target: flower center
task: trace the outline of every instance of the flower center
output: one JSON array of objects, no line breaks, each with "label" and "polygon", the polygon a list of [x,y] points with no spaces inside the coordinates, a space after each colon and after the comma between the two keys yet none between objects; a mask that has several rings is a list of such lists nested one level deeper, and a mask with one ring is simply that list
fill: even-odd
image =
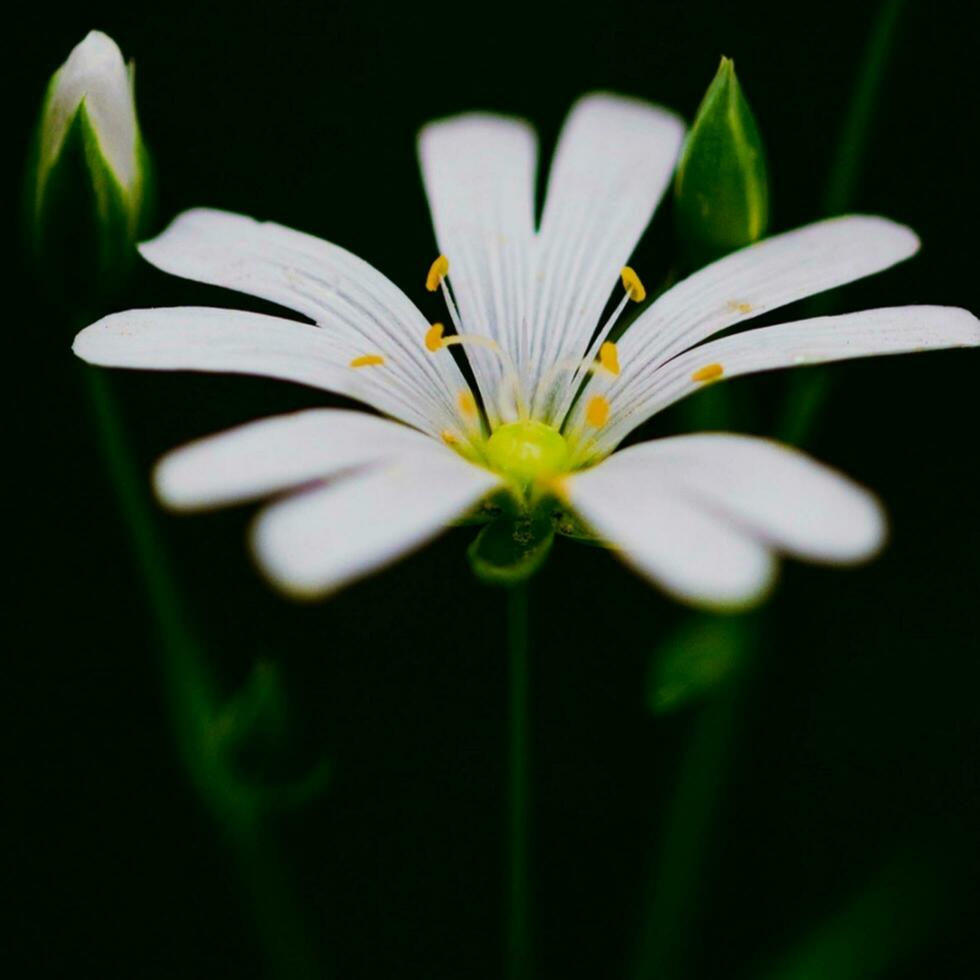
[{"label": "flower center", "polygon": [[490,465],[499,472],[525,484],[562,472],[567,466],[569,453],[566,441],[556,428],[541,422],[532,420],[523,420],[504,424],[495,429],[487,441],[485,452]]}]

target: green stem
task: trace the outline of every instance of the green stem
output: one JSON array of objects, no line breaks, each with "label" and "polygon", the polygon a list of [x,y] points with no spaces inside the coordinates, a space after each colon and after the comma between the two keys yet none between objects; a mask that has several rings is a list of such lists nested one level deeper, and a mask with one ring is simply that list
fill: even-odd
[{"label": "green stem", "polygon": [[510,678],[509,775],[510,779],[508,826],[509,860],[509,897],[507,939],[507,974],[510,980],[528,980],[531,976],[531,955],[529,919],[530,893],[528,864],[529,810],[528,739],[528,587],[525,582],[508,589],[509,674]]},{"label": "green stem", "polygon": [[120,412],[108,376],[100,370],[85,367],[82,373],[103,455],[124,523],[130,534],[161,651],[167,704],[181,759],[200,798],[219,827],[233,855],[267,955],[271,975],[278,978],[315,978],[318,974],[310,941],[301,927],[299,913],[273,839],[265,830],[256,800],[230,772],[215,741],[214,724],[219,702],[204,663],[203,654],[192,634],[149,503],[144,481],[132,461]]},{"label": "green stem", "polygon": [[[849,108],[842,126],[823,201],[823,213],[827,216],[843,213],[851,207],[862,169],[876,102],[884,79],[904,0],[882,0],[866,50]],[[792,379],[786,405],[778,429],[778,437],[799,446],[812,435],[821,409],[830,391],[829,376],[825,368],[817,368],[797,375]],[[821,316],[830,314],[836,301],[833,296],[820,296],[808,305],[809,316]]]}]

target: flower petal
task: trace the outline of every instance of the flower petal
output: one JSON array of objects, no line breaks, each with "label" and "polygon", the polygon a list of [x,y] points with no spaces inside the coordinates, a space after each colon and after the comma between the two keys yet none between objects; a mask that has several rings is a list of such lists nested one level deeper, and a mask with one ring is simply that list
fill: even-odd
[{"label": "flower petal", "polygon": [[[534,226],[534,189],[537,151],[534,131],[521,120],[474,112],[425,125],[419,135],[418,148],[422,172],[440,251],[449,259],[449,278],[465,331],[491,338],[518,361],[522,328],[525,324]],[[476,346],[466,349],[486,403],[493,413],[502,377],[502,363],[498,355]]]},{"label": "flower petal", "polygon": [[256,520],[252,540],[258,562],[273,582],[290,595],[309,598],[325,595],[395,560],[435,536],[443,527],[499,484],[499,478],[447,451],[434,446],[428,453],[372,468],[367,471],[294,496],[265,509]]},{"label": "flower petal", "polygon": [[880,271],[914,254],[920,244],[911,229],[879,217],[854,215],[829,219],[763,240],[729,255],[695,273],[664,293],[632,324],[619,343],[620,375],[606,387],[605,396],[623,406],[637,400],[637,390],[647,387],[653,371],[679,353],[726,328],[779,307]]},{"label": "flower petal", "polygon": [[350,366],[352,359],[363,352],[348,341],[314,326],[268,315],[204,307],[132,310],[111,315],[82,330],[76,337],[72,349],[82,360],[103,366],[163,370],[184,370],[250,374],[300,383],[357,399],[434,435],[455,422],[454,408],[445,404],[439,392],[408,384],[392,371],[389,363],[357,369]]},{"label": "flower petal", "polygon": [[594,531],[620,549],[624,560],[675,597],[699,606],[726,608],[741,606],[763,599],[774,579],[775,563],[768,548],[724,516],[716,513],[674,486],[652,475],[646,461],[626,451],[566,480],[568,501]]},{"label": "flower petal", "polygon": [[815,562],[846,563],[865,560],[878,552],[886,536],[885,518],[878,501],[872,494],[849,479],[796,450],[765,439],[722,433],[707,433],[656,440],[628,448],[611,458],[629,464],[632,473],[649,485],[667,484],[688,499],[727,519],[776,550]]},{"label": "flower petal", "polygon": [[434,358],[425,350],[424,339],[429,323],[400,289],[368,263],[336,245],[272,222],[261,222],[239,214],[203,208],[181,213],[160,236],[139,246],[142,255],[155,266],[172,274],[257,296],[306,315],[336,339],[361,354],[380,354],[405,385],[442,394],[449,405],[466,383],[451,357]]},{"label": "flower petal", "polygon": [[618,393],[615,414],[609,426],[599,434],[596,445],[600,451],[611,449],[630,431],[646,419],[703,386],[705,381],[786,367],[806,365],[871,356],[980,345],[980,321],[966,310],[950,307],[920,305],[870,310],[831,317],[822,317],[750,330],[705,344],[677,356],[652,373],[643,386],[636,382],[631,391]]},{"label": "flower petal", "polygon": [[[669,183],[683,139],[684,126],[680,118],[665,109],[637,100],[605,94],[592,94],[576,102],[566,121],[552,162],[538,242],[535,297],[530,334],[529,369],[535,383],[564,360],[581,361],[598,326],[604,308],[621,273]],[[557,389],[546,383],[536,406],[540,409],[555,395],[559,399],[552,411],[559,418],[578,387],[569,371],[558,378]]]},{"label": "flower petal", "polygon": [[408,427],[357,411],[316,409],[256,421],[183,446],[165,455],[155,469],[154,482],[157,495],[166,505],[181,510],[208,508],[251,500],[372,463],[431,450],[432,440]]}]

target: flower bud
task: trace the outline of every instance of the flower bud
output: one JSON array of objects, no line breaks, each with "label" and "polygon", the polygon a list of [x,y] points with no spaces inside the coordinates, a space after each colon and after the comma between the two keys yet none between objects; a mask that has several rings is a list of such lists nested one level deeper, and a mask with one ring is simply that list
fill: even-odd
[{"label": "flower bud", "polygon": [[134,102],[132,64],[127,66],[116,43],[104,33],[92,31],[75,47],[64,64],[52,76],[44,98],[27,176],[28,238],[41,280],[47,291],[70,305],[85,303],[118,288],[135,253],[134,246],[145,218],[148,186],[148,160],[139,131]]},{"label": "flower bud", "polygon": [[768,219],[768,185],[764,150],[753,115],[741,91],[731,59],[724,58],[701,104],[682,153],[675,180],[675,211],[678,236],[684,258],[690,269],[695,269],[732,251],[752,243],[765,235]]}]

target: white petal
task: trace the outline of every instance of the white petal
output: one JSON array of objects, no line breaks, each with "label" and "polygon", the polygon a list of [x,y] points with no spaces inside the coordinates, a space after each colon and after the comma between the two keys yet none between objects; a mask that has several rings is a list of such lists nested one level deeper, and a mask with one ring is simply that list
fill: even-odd
[{"label": "white petal", "polygon": [[399,288],[368,263],[336,245],[272,222],[260,222],[242,215],[208,209],[196,209],[180,214],[160,236],[139,246],[144,258],[165,272],[257,296],[308,316],[331,336],[361,354],[380,354],[405,388],[439,394],[445,403],[453,406],[456,393],[467,385],[451,356],[433,357],[423,346],[429,323]]},{"label": "white petal", "polygon": [[361,351],[315,326],[268,315],[204,307],[135,310],[113,314],[84,329],[76,337],[72,349],[82,360],[103,366],[161,370],[182,370],[248,374],[300,383],[355,398],[434,435],[451,422],[446,406],[437,401],[434,393],[407,390],[385,365],[352,369],[349,361]]},{"label": "white petal", "polygon": [[136,148],[137,126],[129,73],[119,48],[110,37],[99,31],[91,31],[73,50],[54,78],[46,106],[41,152],[42,168],[46,168],[58,154],[70,124],[83,99],[101,149],[108,163],[124,188],[132,188],[136,174]]},{"label": "white petal", "polygon": [[798,451],[764,439],[721,433],[710,433],[662,439],[630,447],[611,458],[628,463],[633,476],[648,485],[670,485],[687,498],[728,519],[777,550],[814,562],[844,563],[864,560],[877,553],[884,541],[886,530],[883,513],[876,497],[847,478]]},{"label": "white petal", "polygon": [[619,394],[612,423],[599,434],[599,446],[611,448],[642,421],[704,385],[694,377],[697,372],[712,364],[720,367],[724,378],[773,369],[865,357],[980,345],[980,321],[969,312],[959,308],[921,305],[870,310],[837,316],[816,318],[751,330],[711,342],[679,355],[651,374],[643,388],[637,383],[631,392]]},{"label": "white petal", "polygon": [[[608,388],[607,397],[622,406],[637,402],[637,391],[646,388],[654,371],[672,357],[724,329],[787,304],[880,271],[914,254],[920,244],[912,230],[883,218],[867,216],[844,216],[815,223],[765,240],[727,256],[691,275],[658,298],[630,327],[619,343],[620,374]],[[579,399],[579,412],[587,399]]]},{"label": "white petal", "polygon": [[[431,123],[420,132],[418,144],[420,162],[439,247],[450,263],[449,279],[466,332],[492,338],[519,363],[521,332],[525,322],[534,224],[534,190],[536,163],[536,138],[530,127],[520,120],[486,114],[469,114]],[[502,376],[500,358],[486,350],[474,347],[466,350],[487,404],[493,408]]]},{"label": "white petal", "polygon": [[264,510],[255,523],[253,542],[259,564],[281,589],[299,598],[324,595],[391,562],[423,544],[500,483],[498,477],[462,460],[450,451],[434,447],[429,453],[378,467],[289,498]]},{"label": "white petal", "polygon": [[165,455],[157,466],[153,478],[158,497],[174,509],[191,510],[242,502],[285,490],[367,464],[426,451],[434,447],[431,439],[400,424],[359,412],[319,409],[259,420],[183,446]]},{"label": "white petal", "polygon": [[598,534],[620,549],[624,560],[677,598],[698,605],[723,608],[742,606],[763,598],[773,582],[776,565],[768,548],[728,519],[711,511],[670,483],[651,477],[646,462],[625,452],[617,454],[593,468],[573,475],[566,482],[569,503]]},{"label": "white petal", "polygon": [[[564,126],[552,164],[539,237],[530,355],[532,377],[536,380],[565,359],[582,360],[607,301],[666,188],[676,162],[685,130],[681,120],[667,110],[636,100],[595,93],[575,103]],[[559,406],[566,406],[577,387],[566,370],[559,378]],[[549,392],[543,392],[539,404],[547,403]]]}]

